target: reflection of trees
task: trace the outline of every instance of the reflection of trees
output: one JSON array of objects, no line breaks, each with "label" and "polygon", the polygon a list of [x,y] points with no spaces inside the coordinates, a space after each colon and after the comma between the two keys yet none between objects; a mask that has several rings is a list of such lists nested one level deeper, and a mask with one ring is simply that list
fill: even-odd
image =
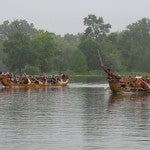
[{"label": "reflection of trees", "polygon": [[[18,146],[26,147],[30,147],[31,143],[29,141],[29,137],[31,137],[31,141],[35,142],[35,139],[39,141],[42,140],[41,137],[45,138],[45,133],[48,137],[52,135],[48,133],[50,128],[50,127],[56,131],[55,122],[54,124],[56,116],[57,118],[57,113],[60,103],[60,99],[57,99],[58,97],[61,98],[63,91],[64,90],[68,90],[64,88],[33,88],[35,89],[27,88],[2,88],[0,91],[1,96],[0,101],[0,132],[1,138],[0,145],[6,145],[6,143],[9,143],[8,147],[9,146],[14,149],[17,149]],[[40,131],[42,130],[43,132]]]},{"label": "reflection of trees", "polygon": [[120,146],[121,144],[126,142],[130,144],[129,139],[139,137],[149,137],[149,120],[150,105],[149,101],[150,95],[146,94],[111,95],[100,88],[80,88],[72,88],[66,89],[62,88],[56,89],[25,89],[27,90],[19,89],[4,89],[0,91],[1,96],[0,101],[0,134],[9,136],[0,142],[3,146],[8,140],[13,143],[18,144],[22,144],[21,147],[26,146],[21,143],[22,141],[30,147],[29,137],[37,144],[44,141],[44,145],[49,144],[55,147],[58,147],[58,143],[67,149],[70,145],[73,146],[77,145],[85,147],[85,149],[101,149],[101,145],[105,150],[105,147],[111,144],[115,147]]},{"label": "reflection of trees", "polygon": [[85,88],[83,92],[84,92],[84,97],[85,95],[84,102],[84,106],[83,104],[84,110],[84,112],[87,114],[91,114],[96,115],[94,114],[99,114],[104,111],[105,108],[103,106],[105,102],[104,97],[103,89],[100,89],[103,91],[99,91],[101,90],[98,88],[97,89],[93,88],[94,89],[90,88]]},{"label": "reflection of trees", "polygon": [[[106,121],[105,119],[107,118],[106,113],[106,106],[107,104],[105,100],[105,93],[104,91],[99,89],[100,88],[94,89],[96,88],[87,88],[82,92],[84,92],[83,107],[83,115],[82,120],[83,118],[83,123],[84,137],[87,145],[97,145],[97,146],[93,146],[97,149],[99,149],[99,147],[97,147],[99,144],[100,140],[101,141],[100,137],[105,134],[105,130],[103,130],[105,125]],[[93,140],[90,140],[91,139]]]},{"label": "reflection of trees", "polygon": [[[128,140],[132,139],[134,141],[138,137],[142,139],[147,136],[148,136],[149,130],[149,112],[150,105],[149,101],[150,97],[150,94],[142,93],[136,93],[132,94],[130,93],[126,94],[122,94],[110,95],[107,92],[107,95],[104,91],[100,91],[100,89],[96,89],[88,88],[83,90],[84,94],[83,105],[83,118],[82,116],[83,121],[84,139],[87,145],[97,145],[96,149],[99,149],[99,146],[104,143],[107,145],[106,143],[111,143],[112,139],[120,141],[120,143],[123,141],[127,141],[127,143],[133,142]],[[115,145],[117,144],[116,142]]]}]

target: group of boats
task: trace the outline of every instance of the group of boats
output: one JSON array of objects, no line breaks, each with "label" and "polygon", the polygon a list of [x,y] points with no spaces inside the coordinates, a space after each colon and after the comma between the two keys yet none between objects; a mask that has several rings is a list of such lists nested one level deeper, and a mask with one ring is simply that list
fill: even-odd
[{"label": "group of boats", "polygon": [[[53,76],[47,76],[46,74],[40,75],[35,75],[35,76],[24,74],[20,76],[8,73],[0,73],[0,81],[3,86],[8,87],[27,87],[31,88],[38,87],[62,87],[67,86],[70,80],[69,75],[63,74],[63,73]],[[131,76],[127,77],[121,77],[110,70],[110,69],[103,65],[100,66],[107,75],[107,79],[109,86],[110,90],[114,93],[127,92],[150,92],[150,79],[148,76],[144,77],[140,76],[132,77]]]},{"label": "group of boats", "polygon": [[25,87],[29,88],[40,87],[60,87],[67,86],[67,84],[68,84],[70,80],[69,76],[62,73],[57,75],[49,76],[45,75],[47,74],[39,75],[28,75],[24,73],[25,74],[20,75],[16,75],[9,73],[1,73],[0,76],[0,81],[3,86],[8,87]]}]

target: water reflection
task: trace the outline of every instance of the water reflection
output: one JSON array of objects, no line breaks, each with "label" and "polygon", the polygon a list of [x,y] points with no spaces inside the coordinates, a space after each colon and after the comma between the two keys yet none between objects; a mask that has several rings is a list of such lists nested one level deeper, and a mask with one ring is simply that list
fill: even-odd
[{"label": "water reflection", "polygon": [[[119,94],[113,95],[115,94],[110,95],[108,103],[108,111],[111,115],[111,116],[120,118],[120,120],[116,123],[114,124],[120,124],[125,130],[125,132],[123,134],[124,139],[129,143],[135,144],[137,148],[140,147],[142,148],[142,144],[146,144],[145,150],[146,148],[147,150],[149,146],[147,144],[148,141],[150,141],[149,132],[150,134],[149,124],[150,126],[150,93],[129,93],[125,94]],[[137,143],[138,141],[138,145]]]},{"label": "water reflection", "polygon": [[82,150],[105,149],[110,150],[115,149],[125,149],[129,150],[142,149],[149,149],[150,131],[149,127],[150,123],[150,94],[136,93],[138,94],[120,94],[114,95],[106,89],[104,84],[99,85],[97,84],[73,84],[65,88],[43,88],[33,89],[1,88],[0,93],[0,149],[5,150],[48,150]]},{"label": "water reflection", "polygon": [[67,90],[69,87],[67,86],[65,87],[49,87],[35,88],[21,88],[13,87],[15,88],[5,87],[1,87],[0,89],[0,93],[4,94],[17,93],[28,93],[30,95],[31,92],[42,92],[46,93],[50,91],[58,91],[58,92]]},{"label": "water reflection", "polygon": [[142,92],[144,93],[140,92],[142,93],[130,93],[116,94],[111,94],[109,98],[109,102],[112,103],[116,101],[122,100],[126,99],[127,100],[139,101],[146,100],[150,99],[150,93],[144,92],[146,93]]},{"label": "water reflection", "polygon": [[[0,136],[1,134],[0,147],[2,149],[14,150],[27,149],[49,149],[48,147],[51,146],[51,139],[55,139],[57,138],[52,138],[58,130],[57,129],[61,123],[61,114],[59,118],[59,112],[61,109],[62,102],[65,92],[67,92],[67,88],[49,88],[31,89],[3,88],[0,92],[1,93],[0,102]],[[48,145],[50,146],[44,146],[44,144]],[[60,123],[59,121],[60,118]]]},{"label": "water reflection", "polygon": [[128,93],[126,94],[111,94],[109,97],[108,106],[110,107],[114,107],[120,105],[120,106],[125,105],[123,106],[127,108],[125,109],[128,109],[133,108],[130,110],[135,110],[133,109],[141,111],[147,109],[146,107],[148,107],[150,103],[150,93]]},{"label": "water reflection", "polygon": [[146,108],[143,108],[148,106],[150,101],[149,102],[150,98],[150,93],[126,93],[124,94],[112,94],[109,96],[109,100],[108,105],[110,107],[112,107],[116,105],[124,105],[128,108],[132,107],[132,111],[134,108],[137,109],[141,110]]}]

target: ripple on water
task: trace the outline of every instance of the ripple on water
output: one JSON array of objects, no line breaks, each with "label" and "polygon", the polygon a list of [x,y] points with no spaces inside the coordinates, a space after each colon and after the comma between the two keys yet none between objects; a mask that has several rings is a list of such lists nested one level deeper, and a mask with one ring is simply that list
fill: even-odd
[{"label": "ripple on water", "polygon": [[147,150],[149,149],[150,131],[149,125],[150,125],[150,94],[127,94],[113,95],[106,89],[108,85],[102,84],[93,84],[72,83],[66,88],[50,89],[52,88],[44,89],[0,89],[0,149],[5,150],[78,150],[91,150],[95,149],[118,150],[122,149],[131,150],[140,149]]}]

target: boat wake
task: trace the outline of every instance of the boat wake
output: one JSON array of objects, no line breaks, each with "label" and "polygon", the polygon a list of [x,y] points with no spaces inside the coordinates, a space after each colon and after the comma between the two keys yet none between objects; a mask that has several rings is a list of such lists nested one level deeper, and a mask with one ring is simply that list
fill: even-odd
[{"label": "boat wake", "polygon": [[87,83],[70,83],[69,86],[71,88],[101,88],[106,89],[110,86],[107,84],[101,84]]}]

